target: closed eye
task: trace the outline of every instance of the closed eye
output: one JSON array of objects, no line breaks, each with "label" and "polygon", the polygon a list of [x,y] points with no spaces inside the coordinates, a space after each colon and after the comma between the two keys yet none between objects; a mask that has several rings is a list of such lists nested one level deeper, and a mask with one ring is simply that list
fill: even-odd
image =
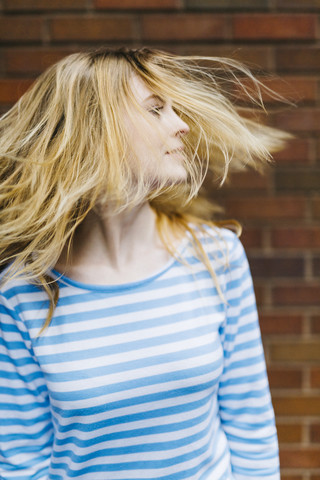
[{"label": "closed eye", "polygon": [[164,106],[154,106],[148,111],[154,115],[159,116],[161,111],[163,110]]}]

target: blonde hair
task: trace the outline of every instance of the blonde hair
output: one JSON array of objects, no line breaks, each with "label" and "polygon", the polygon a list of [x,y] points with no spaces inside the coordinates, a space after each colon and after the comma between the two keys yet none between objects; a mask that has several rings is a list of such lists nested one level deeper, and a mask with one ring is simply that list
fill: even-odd
[{"label": "blonde hair", "polygon": [[[147,199],[157,213],[159,232],[168,249],[174,253],[169,234],[170,229],[182,232],[189,230],[192,235],[200,256],[210,269],[210,265],[190,224],[199,226],[210,221],[215,206],[207,200],[201,185],[209,170],[222,185],[230,170],[241,169],[248,164],[258,169],[270,159],[271,153],[282,148],[286,135],[282,132],[260,124],[243,106],[235,106],[234,101],[239,93],[263,109],[261,85],[246,67],[231,59],[193,56],[178,56],[149,48],[133,49],[107,49],[70,55],[46,70],[12,108],[0,121],[0,186],[0,217],[1,221],[0,246],[0,265],[11,263],[5,280],[21,275],[38,282],[46,289],[50,298],[50,307],[46,324],[50,321],[58,296],[57,284],[46,274],[56,263],[64,246],[70,247],[74,231],[97,202],[107,203],[114,213],[139,204]],[[189,180],[182,185],[169,185],[165,179],[151,189],[140,165],[136,168],[134,181],[128,155],[130,147],[123,119],[124,112],[131,117],[138,112],[151,122],[150,116],[137,102],[129,85],[133,74],[138,75],[154,93],[171,99],[175,112],[190,126],[190,133],[182,139],[185,145],[185,165]],[[244,78],[251,80],[252,90],[247,87]]]}]

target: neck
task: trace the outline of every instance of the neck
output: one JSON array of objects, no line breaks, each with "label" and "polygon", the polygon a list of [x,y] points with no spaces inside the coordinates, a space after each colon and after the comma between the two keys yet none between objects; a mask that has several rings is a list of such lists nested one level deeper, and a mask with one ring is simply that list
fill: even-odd
[{"label": "neck", "polygon": [[144,249],[158,245],[158,238],[156,228],[156,217],[148,202],[135,208],[129,212],[125,211],[115,216],[99,216],[93,212],[91,219],[89,217],[87,226],[90,230],[90,237],[87,241],[103,244],[103,249],[109,263],[116,268],[120,268],[134,257],[143,254]]},{"label": "neck", "polygon": [[[75,234],[71,251],[69,263],[74,266],[78,264],[94,264],[103,262],[114,269],[119,270],[125,265],[132,263],[133,258],[141,258],[148,249],[163,248],[160,243],[156,227],[156,215],[147,202],[129,211],[125,211],[117,215],[108,215],[108,211],[102,214],[98,211],[90,211],[86,218],[77,230]],[[66,252],[64,251],[59,260],[57,267],[66,268]]]}]

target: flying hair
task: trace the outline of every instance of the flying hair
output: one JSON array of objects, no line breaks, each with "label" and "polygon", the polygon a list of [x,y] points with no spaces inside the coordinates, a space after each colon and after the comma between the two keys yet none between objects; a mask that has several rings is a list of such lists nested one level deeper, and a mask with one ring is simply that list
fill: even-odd
[{"label": "flying hair", "polygon": [[[6,282],[18,276],[41,285],[49,295],[49,308],[45,326],[49,325],[59,296],[58,283],[49,275],[65,247],[70,251],[74,232],[92,208],[106,205],[113,216],[148,201],[156,213],[158,230],[164,244],[170,253],[176,255],[172,240],[173,236],[183,236],[189,232],[199,256],[216,281],[214,272],[197,236],[199,229],[205,232],[202,225],[211,224],[217,206],[209,198],[202,184],[209,174],[222,186],[231,171],[240,170],[248,166],[260,169],[271,160],[271,154],[282,148],[289,135],[281,131],[261,124],[250,112],[264,108],[262,97],[263,89],[278,97],[261,84],[244,65],[232,59],[198,56],[181,56],[149,48],[117,49],[102,48],[96,51],[72,54],[47,69],[21,98],[0,120],[0,266],[9,265],[1,282]],[[143,166],[136,157],[134,170],[130,158],[130,144],[124,118],[134,121],[137,115],[157,127],[156,121],[137,101],[131,89],[132,75],[138,76],[155,95],[171,101],[175,112],[190,126],[190,132],[181,139],[184,144],[184,164],[188,177],[187,181],[176,185],[164,178],[155,185],[145,174]],[[253,105],[251,109],[236,101],[240,97]]]}]

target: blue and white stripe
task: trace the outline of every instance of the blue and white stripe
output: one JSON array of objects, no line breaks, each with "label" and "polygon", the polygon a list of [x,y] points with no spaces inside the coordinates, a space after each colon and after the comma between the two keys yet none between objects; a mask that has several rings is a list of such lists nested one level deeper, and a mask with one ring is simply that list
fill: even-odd
[{"label": "blue and white stripe", "polygon": [[[250,272],[242,245],[232,231],[210,230],[210,236],[201,237],[224,294],[225,302],[220,296],[208,271],[196,257],[191,244],[185,245],[181,255],[190,266],[173,259],[162,271],[142,281],[114,286],[87,285],[63,277],[59,278],[60,298],[50,327],[41,337],[37,335],[46,317],[48,302],[46,295],[40,288],[21,280],[13,281],[3,288],[0,307],[1,329],[0,356],[1,383],[0,388],[0,478],[4,480],[68,480],[74,478],[81,480],[214,480],[253,479],[279,480],[278,451],[276,433]],[[229,267],[221,263],[228,249]]]}]

